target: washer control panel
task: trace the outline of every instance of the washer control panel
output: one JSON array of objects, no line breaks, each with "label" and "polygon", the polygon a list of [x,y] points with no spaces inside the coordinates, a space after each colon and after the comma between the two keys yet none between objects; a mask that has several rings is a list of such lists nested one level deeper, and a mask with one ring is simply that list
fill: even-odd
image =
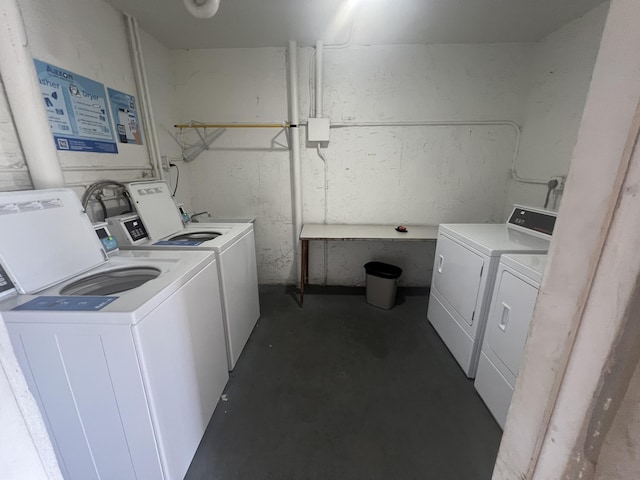
[{"label": "washer control panel", "polygon": [[148,234],[146,230],[138,216],[134,219],[130,220],[123,223],[133,242],[136,242],[144,239],[148,239]]},{"label": "washer control panel", "polygon": [[139,216],[134,213],[129,213],[107,218],[106,221],[110,229],[112,235],[114,236],[121,247],[141,244],[146,242],[150,239],[147,231]]},{"label": "washer control panel", "polygon": [[1,264],[0,265],[0,296],[14,289],[14,285],[13,284],[6,273]]},{"label": "washer control panel", "polygon": [[104,222],[94,224],[94,228],[96,233],[98,237],[102,243],[105,250],[108,254],[119,251],[119,246],[116,237],[112,236],[105,222]]}]

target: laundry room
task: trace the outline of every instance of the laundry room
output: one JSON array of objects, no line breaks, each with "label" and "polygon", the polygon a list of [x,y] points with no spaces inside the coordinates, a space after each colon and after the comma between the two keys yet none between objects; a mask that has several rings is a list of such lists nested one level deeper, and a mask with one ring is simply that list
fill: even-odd
[{"label": "laundry room", "polygon": [[[156,245],[148,261],[181,257],[171,242],[195,242],[218,272],[220,339],[225,338],[228,383],[201,444],[217,462],[224,453],[235,459],[216,471],[199,452],[186,477],[187,460],[164,456],[162,433],[150,434],[159,446],[158,478],[378,478],[386,477],[411,478],[555,478],[578,467],[569,461],[585,432],[598,422],[598,402],[576,410],[590,416],[572,424],[567,413],[574,397],[598,399],[599,377],[582,385],[574,365],[599,335],[596,327],[578,337],[579,325],[588,329],[589,299],[607,272],[596,267],[614,241],[603,233],[625,222],[623,202],[611,199],[630,182],[634,148],[637,61],[629,59],[640,40],[629,26],[640,14],[634,0],[573,0],[568,2],[403,0],[262,1],[258,0],[8,0],[2,11],[0,123],[0,191],[7,195],[52,188],[72,188],[93,223],[102,222],[129,257]],[[425,384],[424,398],[443,396],[432,406],[453,417],[464,406],[482,418],[457,421],[478,434],[464,446],[478,450],[450,472],[415,461],[405,472],[395,464],[421,443],[436,448],[437,440],[412,433],[406,416],[396,420],[408,432],[396,457],[387,445],[345,448],[333,467],[323,467],[322,447],[314,457],[310,446],[287,468],[272,465],[294,454],[281,452],[303,434],[283,421],[280,430],[256,430],[256,436],[273,434],[282,446],[269,462],[269,442],[242,436],[248,426],[224,418],[237,396],[261,394],[261,375],[279,377],[274,410],[288,407],[319,431],[332,412],[315,413],[314,393],[323,398],[345,378],[354,380],[335,402],[356,401],[344,409],[375,408],[361,392],[384,395],[411,383],[431,354],[447,366],[424,368],[437,384],[453,382],[438,395]],[[635,293],[629,286],[628,305],[623,294],[594,372],[604,372],[613,353],[624,350],[625,374],[611,381],[617,414],[606,417],[610,430],[599,464],[587,455],[591,478],[634,478],[606,476],[616,461],[614,446],[625,436],[622,418],[638,420],[627,408],[638,391],[633,355],[616,343]],[[73,478],[50,420],[31,420],[44,400],[15,402],[15,418],[26,418],[26,429],[34,450],[21,449],[15,479]],[[513,305],[507,296],[518,288],[494,283],[506,270],[532,287],[518,298],[530,313],[503,353],[488,352],[492,315],[499,331],[506,331]],[[375,388],[354,379],[367,374],[341,366],[360,363],[338,347],[362,344],[375,360],[409,355],[414,366],[390,361],[384,368],[406,369],[404,384],[372,377]],[[29,395],[36,373],[22,377],[6,332],[0,332],[0,357],[7,381],[0,402]],[[368,296],[373,288],[369,261],[398,268],[391,303],[381,309]],[[480,244],[485,225],[501,228],[515,246]],[[318,384],[300,386],[307,405],[292,400],[301,363]],[[230,451],[236,446],[269,472],[259,477]],[[294,370],[269,370],[268,350],[290,345],[292,350],[273,353]],[[560,455],[553,456],[549,431],[567,427]],[[352,323],[371,312],[376,337]],[[319,381],[323,354],[338,383]],[[140,218],[149,235],[148,244],[131,237]],[[539,333],[525,349],[530,318],[539,319]],[[387,329],[409,316],[416,322],[399,333]],[[367,226],[367,230],[305,230],[311,227]],[[0,312],[15,342],[15,315]],[[340,313],[344,302],[357,302],[362,313]],[[0,260],[19,246],[0,242]],[[553,334],[552,318],[572,318]],[[300,356],[301,348],[318,349],[318,359]],[[482,225],[472,233],[454,227],[458,224]],[[481,255],[483,264],[465,258],[467,250]],[[224,448],[216,445],[222,434],[234,439]],[[613,165],[599,171],[596,154]],[[434,285],[441,271],[458,273]],[[359,457],[370,469],[351,469]],[[7,279],[21,270],[5,265]],[[581,215],[587,203],[595,208],[590,216]],[[469,434],[461,427],[452,444]],[[468,291],[472,271],[480,280]],[[154,369],[142,362],[141,377]],[[322,326],[322,315],[338,320]],[[438,421],[421,413],[416,421]],[[85,109],[100,110],[91,121]],[[340,429],[325,435],[352,435]],[[453,452],[441,458],[453,464]],[[277,330],[266,330],[272,317]],[[237,467],[238,476],[223,475]],[[29,355],[18,350],[18,362]]]}]

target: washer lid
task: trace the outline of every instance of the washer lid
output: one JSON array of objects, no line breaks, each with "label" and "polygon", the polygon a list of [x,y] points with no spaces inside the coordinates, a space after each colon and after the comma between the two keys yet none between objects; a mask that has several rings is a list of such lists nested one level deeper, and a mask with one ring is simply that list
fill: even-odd
[{"label": "washer lid", "polygon": [[135,207],[151,239],[155,241],[162,239],[178,232],[183,229],[182,218],[176,205],[170,193],[168,185],[163,181],[151,181],[149,182],[136,182],[128,184],[127,187],[131,197],[135,203]]},{"label": "washer lid", "polygon": [[75,192],[69,189],[53,189],[0,193],[0,260],[20,293],[33,293],[80,274],[105,262],[108,258]]}]

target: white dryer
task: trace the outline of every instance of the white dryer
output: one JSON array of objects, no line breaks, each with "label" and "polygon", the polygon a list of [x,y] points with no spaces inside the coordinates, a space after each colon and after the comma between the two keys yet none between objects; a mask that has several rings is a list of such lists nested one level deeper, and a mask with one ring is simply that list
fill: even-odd
[{"label": "white dryer", "polygon": [[137,212],[107,219],[113,233],[123,249],[207,250],[215,252],[218,267],[227,347],[228,369],[233,369],[260,315],[254,229],[252,223],[200,223],[183,225],[182,217],[170,193],[168,185],[163,181],[133,182],[126,185]]},{"label": "white dryer", "polygon": [[218,280],[215,256],[205,251],[174,252],[158,251],[121,252],[109,259],[74,191],[64,189],[0,193],[0,262],[6,273],[5,280],[14,284],[17,291],[4,296],[0,304],[0,316],[8,328],[14,350],[42,413],[66,480],[87,480],[111,478],[120,480],[183,479],[228,379],[220,297],[215,293]]},{"label": "white dryer", "polygon": [[474,386],[500,426],[504,428],[522,357],[526,340],[544,269],[546,265],[547,255],[523,254],[503,255],[500,260],[476,377]]},{"label": "white dryer", "polygon": [[547,253],[556,217],[556,213],[529,207],[515,206],[506,224],[441,224],[439,228],[427,317],[433,326],[469,378],[475,377],[493,287],[500,256],[505,253]]}]

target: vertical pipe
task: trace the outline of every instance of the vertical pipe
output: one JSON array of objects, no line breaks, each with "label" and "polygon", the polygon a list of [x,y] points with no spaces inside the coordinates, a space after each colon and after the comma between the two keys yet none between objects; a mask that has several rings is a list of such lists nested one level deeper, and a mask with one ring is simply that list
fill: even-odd
[{"label": "vertical pipe", "polygon": [[3,0],[0,4],[0,75],[2,79],[15,126],[29,171],[34,188],[39,189],[62,187],[65,183],[45,109],[22,16],[17,0]]},{"label": "vertical pipe", "polygon": [[317,118],[321,118],[323,113],[323,91],[322,87],[323,81],[323,42],[319,39],[316,43],[315,68],[315,115]]},{"label": "vertical pipe", "polygon": [[139,37],[137,19],[125,13],[125,23],[129,42],[130,52],[136,85],[139,97],[139,103],[146,139],[146,143],[149,159],[154,171],[156,177],[162,179],[163,175],[160,153],[156,132],[152,107],[143,55],[141,42]]},{"label": "vertical pipe", "polygon": [[294,233],[295,269],[298,275],[297,279],[299,285],[301,278],[301,259],[300,242],[299,238],[303,222],[302,205],[301,169],[300,154],[299,119],[298,94],[297,44],[295,41],[290,41],[288,49],[289,57],[289,87],[290,121],[291,126],[290,130],[293,186],[294,202]]}]

